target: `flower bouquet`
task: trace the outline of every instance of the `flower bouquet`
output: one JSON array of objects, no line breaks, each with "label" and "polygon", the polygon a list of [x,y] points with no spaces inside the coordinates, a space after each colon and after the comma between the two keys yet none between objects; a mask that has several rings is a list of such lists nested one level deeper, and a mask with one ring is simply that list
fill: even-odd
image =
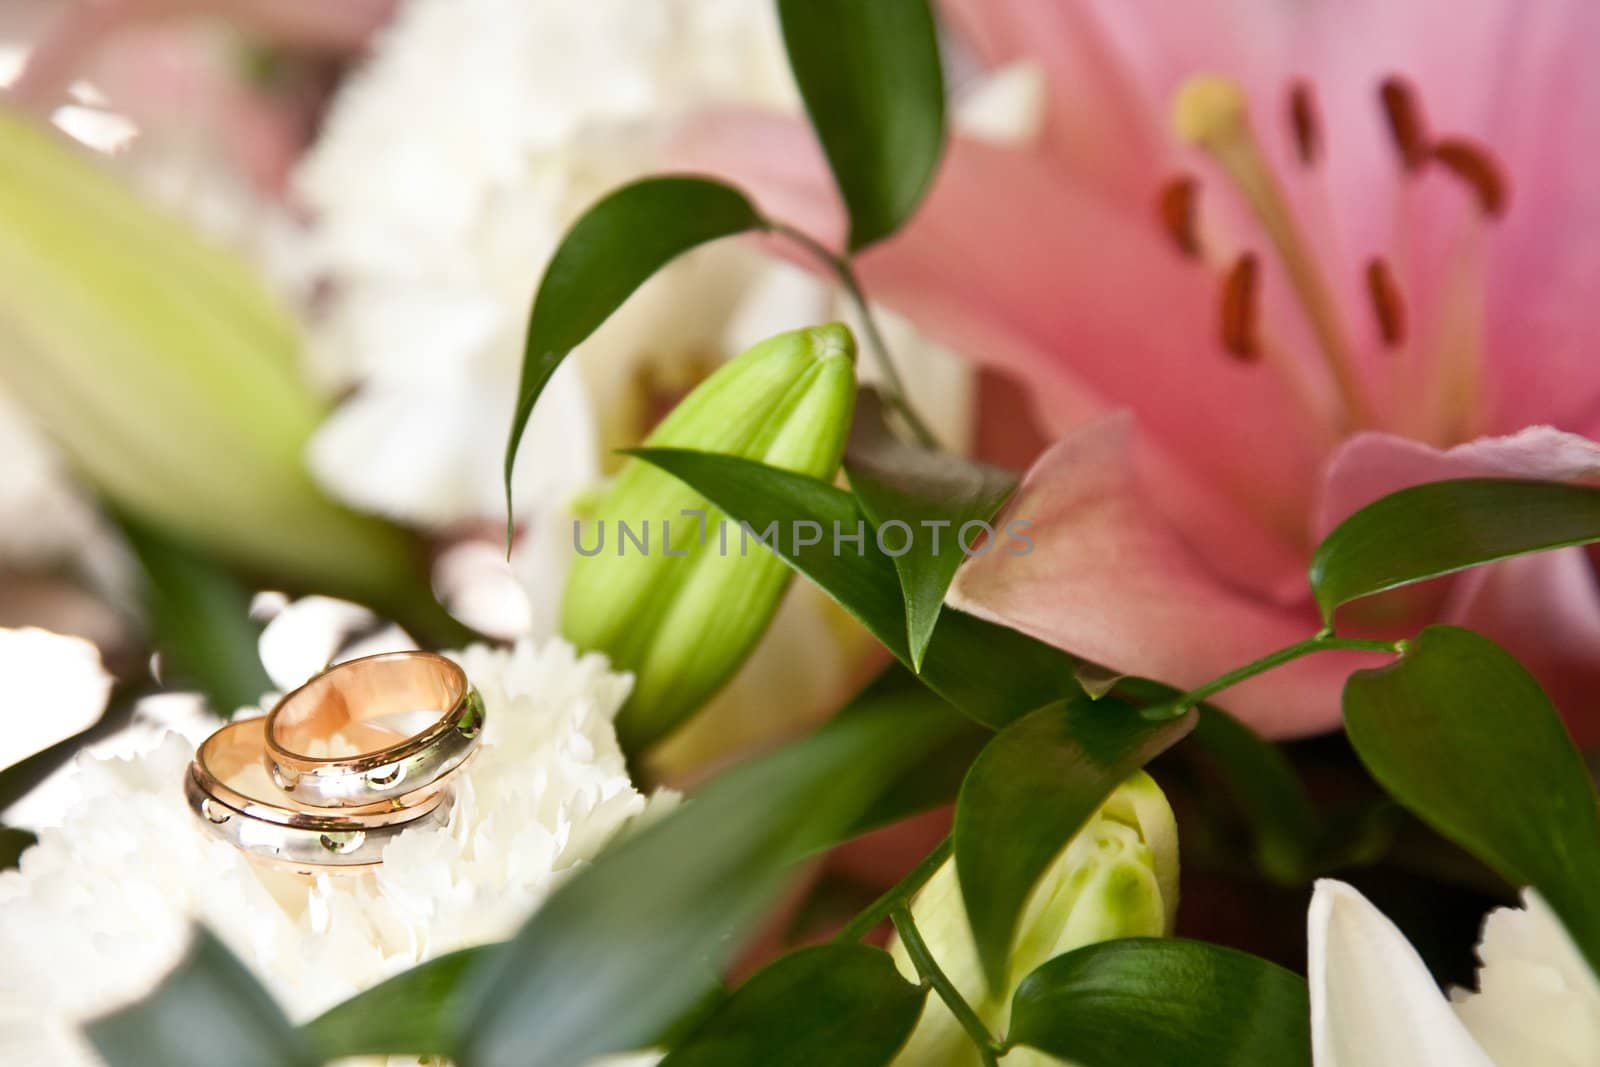
[{"label": "flower bouquet", "polygon": [[1583,154],[1600,130],[1600,9],[1590,4],[1071,3],[1042,0],[653,0],[649,3],[166,4],[126,0],[10,27],[21,58],[0,127],[0,431],[15,438],[0,546],[6,741],[0,791],[0,1046],[23,1065],[643,1065],[1571,1065],[1600,1059],[1600,810],[1589,746],[1599,743],[1600,596],[1588,547],[1600,540],[1600,377],[1588,365],[1600,227]]}]

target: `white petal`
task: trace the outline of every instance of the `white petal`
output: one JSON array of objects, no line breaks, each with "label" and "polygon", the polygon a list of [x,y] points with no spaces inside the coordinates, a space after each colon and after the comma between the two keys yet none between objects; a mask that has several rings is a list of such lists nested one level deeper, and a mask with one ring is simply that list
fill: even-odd
[{"label": "white petal", "polygon": [[1399,930],[1357,891],[1341,881],[1318,880],[1308,915],[1309,974],[1314,1064],[1323,1067],[1495,1067],[1450,1008],[1424,964]]},{"label": "white petal", "polygon": [[957,129],[964,134],[998,144],[1026,144],[1035,139],[1042,125],[1047,98],[1045,74],[1037,63],[1024,61],[1015,63],[978,78],[972,86],[963,90],[957,103],[954,118]]},{"label": "white petal", "polygon": [[264,628],[258,643],[259,652],[264,668],[275,686],[287,693],[335,662],[373,653],[417,647],[407,634],[391,625],[352,642],[351,638],[372,628],[378,619],[370,610],[350,602],[322,596],[309,596],[296,601],[283,610]]},{"label": "white petal", "polygon": [[1538,1064],[1542,1067],[1579,1067],[1600,1062],[1600,984],[1558,919],[1535,891],[1524,893],[1525,909],[1502,908],[1488,915],[1480,947],[1479,993],[1457,993],[1455,1010],[1472,1035],[1501,1064]]},{"label": "white petal", "polygon": [[31,628],[0,629],[0,719],[7,727],[0,735],[0,767],[8,766],[86,728],[98,720],[107,702],[112,681],[101,665],[98,650],[87,640]]},{"label": "white petal", "polygon": [[[502,545],[485,541],[469,540],[452,546],[440,555],[434,567],[433,582],[435,592],[452,615],[466,623],[479,633],[505,640],[511,640],[529,633],[532,620],[532,606],[511,564],[507,562]],[[557,584],[550,589],[550,602],[559,600],[561,585]],[[553,625],[550,630],[536,635],[542,637],[553,631]],[[559,555],[564,562],[568,554],[564,552]]]},{"label": "white petal", "polygon": [[[515,399],[514,378],[460,374],[429,380],[370,383],[331,415],[313,440],[309,458],[315,476],[336,496],[358,508],[419,525],[437,527],[486,519],[500,520],[504,513],[503,457]],[[599,474],[590,412],[581,381],[569,366],[557,372],[544,391],[523,436],[514,477],[519,510],[541,499],[562,500],[591,483]]]}]

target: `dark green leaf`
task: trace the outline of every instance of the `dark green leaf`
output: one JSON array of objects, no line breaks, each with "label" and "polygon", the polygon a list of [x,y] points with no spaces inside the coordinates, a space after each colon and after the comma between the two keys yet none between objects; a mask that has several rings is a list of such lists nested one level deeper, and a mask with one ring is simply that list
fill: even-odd
[{"label": "dark green leaf", "polygon": [[18,868],[22,853],[37,842],[37,837],[29,831],[10,827],[0,826],[0,871]]},{"label": "dark green leaf", "polygon": [[944,88],[935,22],[926,0],[779,0],[778,6],[789,63],[850,215],[849,249],[856,251],[894,232],[910,217],[930,184],[944,148]]},{"label": "dark green leaf", "polygon": [[667,1056],[660,1067],[813,1067],[824,1062],[832,1067],[878,1067],[889,1062],[914,1028],[923,1006],[924,990],[903,980],[886,952],[858,945],[824,945],[797,951],[762,970],[732,994],[722,1007]]},{"label": "dark green leaf", "polygon": [[838,838],[872,801],[881,784],[921,758],[928,742],[919,739],[920,704],[891,698],[841,717],[811,737],[719,777],[679,810],[607,850],[554,894],[500,954],[473,973],[459,1059],[486,1067],[531,1063],[554,1067],[586,1063],[593,1056],[645,1046],[699,1000],[745,933],[782,889],[794,860]]},{"label": "dark green leaf", "polygon": [[[464,949],[422,963],[338,1005],[301,1028],[318,1053],[329,1059],[358,1056],[398,1056],[449,1057],[459,1041],[459,1022],[465,1010],[462,999],[474,969],[483,967],[491,954],[505,947],[503,941]],[[652,1047],[670,1047],[700,1024],[727,997],[724,988],[714,982],[703,997],[646,1044]]]},{"label": "dark green leaf", "polygon": [[[895,779],[885,783],[885,791],[855,823],[850,836],[886,826],[910,817],[954,802],[967,772],[978,754],[993,735],[992,731],[956,711],[941,700],[944,719],[950,733],[920,763]],[[933,692],[923,689],[929,699],[940,700]]]},{"label": "dark green leaf", "polygon": [[1460,628],[1435,625],[1424,630],[1394,664],[1353,674],[1344,687],[1344,718],[1351,744],[1374,777],[1404,806],[1516,885],[1534,885],[1561,919],[1591,965],[1600,971],[1600,908],[1595,907],[1594,888],[1600,885],[1600,817],[1594,785],[1558,714],[1533,677],[1505,651],[1485,637]]},{"label": "dark green leaf", "polygon": [[176,969],[144,1000],[87,1024],[87,1036],[110,1067],[210,1067],[225,1063],[232,1067],[314,1067],[321,1062],[253,975],[210,932],[197,927],[192,947]]},{"label": "dark green leaf", "polygon": [[[894,436],[884,421],[882,403],[875,390],[861,391],[844,463],[852,490],[867,519],[879,530],[887,523],[903,524],[885,532],[897,550],[901,539],[907,541],[907,550],[893,558],[904,596],[908,646],[913,668],[918,670],[940,614],[945,594],[964,556],[961,538],[969,523],[986,524],[1015,489],[1017,480],[1009,473],[987,465],[904,443]],[[985,532],[980,524],[963,540],[970,545]]]},{"label": "dark green leaf", "polygon": [[957,802],[953,835],[957,873],[976,945],[992,990],[1006,988],[1009,956],[1018,921],[1036,883],[1065,846],[1119,784],[1194,727],[1196,713],[1192,710],[1179,718],[1150,722],[1121,699],[1109,696],[1097,701],[1079,693],[1073,699],[1034,711],[1007,727],[984,749],[971,768]]},{"label": "dark green leaf", "polygon": [[1210,763],[1217,777],[1255,835],[1256,863],[1265,874],[1284,885],[1303,882],[1315,866],[1314,853],[1323,832],[1322,822],[1293,767],[1279,749],[1243,723],[1217,708],[1207,705],[1201,707],[1199,720],[1189,745],[1198,749]]},{"label": "dark green leaf", "polygon": [[1331,623],[1336,608],[1361,597],[1517,555],[1600,540],[1600,490],[1551,482],[1496,479],[1464,479],[1430,483],[1405,489],[1378,500],[1350,516],[1328,535],[1315,554],[1310,569],[1311,583],[1325,619]]},{"label": "dark green leaf", "polygon": [[848,836],[852,837],[954,801],[971,762],[994,733],[961,713],[926,687],[905,665],[891,661],[841,714],[848,715],[870,710],[882,700],[893,699],[920,706],[917,743],[925,746],[926,755],[899,775],[885,780],[876,799],[852,826]]},{"label": "dark green leaf", "polygon": [[1309,1067],[1311,1060],[1308,988],[1304,979],[1273,964],[1233,949],[1180,939],[1125,939],[1086,946],[1044,964],[1023,981],[1014,998],[1009,1043],[1028,1046],[1083,1067],[1183,1064],[1187,1067]]},{"label": "dark green leaf", "polygon": [[731,186],[710,179],[688,176],[659,176],[640,180],[615,190],[590,208],[569,230],[546,268],[535,297],[526,338],[517,405],[504,459],[508,514],[511,508],[511,478],[524,429],[542,389],[571,350],[587,338],[649,277],[679,255],[711,240],[759,228],[764,223],[745,195]]},{"label": "dark green leaf", "polygon": [[[630,452],[682,479],[729,516],[760,534],[775,522],[779,535],[771,546],[789,565],[820,587],[867,627],[902,663],[910,665],[905,606],[892,559],[880,551],[853,496],[827,483],[731,456],[671,449],[640,449]],[[941,612],[920,675],[926,684],[960,710],[985,725],[997,727],[1077,689],[1074,658],[1019,633],[952,609]],[[789,534],[796,520],[814,521],[826,533],[816,545],[805,545]],[[849,536],[865,531],[860,545],[842,539],[836,552],[833,531]]]},{"label": "dark green leaf", "polygon": [[429,960],[339,1004],[306,1025],[303,1032],[321,1055],[329,1059],[362,1055],[448,1055],[453,1051],[458,1017],[463,1009],[460,992],[465,974],[501,947],[497,944],[465,949]]},{"label": "dark green leaf", "polygon": [[227,718],[240,707],[256,704],[273,686],[262,665],[259,652],[259,628],[249,619],[250,593],[228,571],[193,548],[140,521],[121,515],[118,522],[144,573],[145,610],[153,644],[161,656],[161,681],[167,686],[193,686],[203,694],[214,712]]}]

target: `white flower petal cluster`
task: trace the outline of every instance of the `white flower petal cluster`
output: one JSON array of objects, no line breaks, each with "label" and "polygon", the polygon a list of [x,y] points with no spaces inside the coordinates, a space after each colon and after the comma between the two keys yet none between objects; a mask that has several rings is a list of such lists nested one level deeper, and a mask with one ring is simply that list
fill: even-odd
[{"label": "white flower petal cluster", "polygon": [[595,656],[580,657],[560,641],[504,651],[474,646],[457,657],[482,694],[488,715],[481,750],[459,777],[452,812],[444,828],[405,832],[387,847],[381,867],[365,873],[309,877],[261,866],[195,827],[180,788],[193,745],[174,734],[141,758],[82,761],[78,803],[59,828],[44,830],[17,870],[0,875],[0,1059],[62,1067],[99,1062],[75,1031],[77,1023],[144,994],[180,956],[195,919],[209,925],[269,987],[294,1019],[303,1020],[417,962],[461,947],[507,938],[571,870],[589,859],[630,820],[673,801],[670,793],[647,800],[630,782],[611,724],[630,683]]},{"label": "white flower petal cluster", "polygon": [[1539,895],[1530,890],[1523,894],[1523,908],[1498,908],[1486,918],[1479,948],[1478,992],[1452,990],[1453,1006],[1466,1028],[1497,1064],[1539,1064],[1548,1067],[1573,1067],[1600,1062],[1600,983],[1555,915]]},{"label": "white flower petal cluster", "polygon": [[[707,107],[738,106],[799,110],[772,4],[741,0],[407,0],[336,96],[324,129],[293,176],[294,193],[308,210],[302,257],[321,294],[308,316],[319,372],[333,389],[357,388],[325,424],[311,446],[311,467],[329,492],[359,508],[456,534],[491,529],[504,515],[502,467],[533,289],[564,231],[584,210],[617,185],[663,168],[662,151],[677,119]],[[436,584],[452,610],[499,636],[552,634],[572,548],[570,502],[602,478],[602,455],[638,441],[655,416],[722,360],[767,335],[834,316],[830,288],[733,240],[694,251],[652,278],[582,346],[546,388],[525,436],[515,471],[519,536],[509,583],[480,544],[436,574]],[[761,657],[681,741],[682,755],[664,763],[694,767],[772,734],[771,694],[779,691],[796,711],[784,730],[836,705],[852,676],[860,641],[822,598],[804,591],[791,598]],[[966,371],[946,355],[948,373],[909,375],[954,405],[967,405]],[[946,439],[965,440],[965,422]]]},{"label": "white flower petal cluster", "polygon": [[[312,449],[313,468],[331,490],[359,507],[429,526],[501,514],[500,459],[510,421],[527,314],[536,281],[566,226],[604,191],[655,168],[665,122],[709,103],[770,104],[792,97],[771,5],[734,0],[585,0],[409,0],[375,42],[370,62],[340,90],[323,133],[295,173],[294,188],[313,218],[305,239],[305,260],[328,294],[314,325],[323,374],[335,385],[361,384],[361,391],[331,418]],[[730,247],[710,251],[647,285],[637,304],[581,353],[605,368],[604,379],[627,386],[643,361],[718,355],[721,328],[752,272],[750,252]],[[589,396],[572,367],[552,381],[528,431],[518,470],[520,500],[562,499],[599,476],[589,401],[608,416],[619,407],[612,395]]]},{"label": "white flower petal cluster", "polygon": [[1387,1067],[1399,1063],[1423,1067],[1572,1067],[1600,1062],[1600,983],[1548,905],[1532,889],[1524,892],[1522,909],[1500,908],[1488,916],[1479,950],[1478,992],[1455,990],[1447,1002],[1420,957],[1397,928],[1355,889],[1337,880],[1318,881],[1308,917],[1308,962],[1315,1067]]}]

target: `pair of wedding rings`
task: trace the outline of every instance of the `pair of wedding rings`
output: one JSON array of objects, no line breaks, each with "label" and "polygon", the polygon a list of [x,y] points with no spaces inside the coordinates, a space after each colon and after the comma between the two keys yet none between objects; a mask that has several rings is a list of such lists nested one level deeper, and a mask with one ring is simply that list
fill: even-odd
[{"label": "pair of wedding rings", "polygon": [[484,721],[483,702],[458,664],[431,652],[410,651],[381,654],[337,664],[281,699],[265,717],[227,723],[199,746],[185,779],[186,798],[205,829],[254,857],[305,870],[367,866],[379,862],[386,843],[408,828],[442,826],[448,816],[449,780],[474,752]]}]

